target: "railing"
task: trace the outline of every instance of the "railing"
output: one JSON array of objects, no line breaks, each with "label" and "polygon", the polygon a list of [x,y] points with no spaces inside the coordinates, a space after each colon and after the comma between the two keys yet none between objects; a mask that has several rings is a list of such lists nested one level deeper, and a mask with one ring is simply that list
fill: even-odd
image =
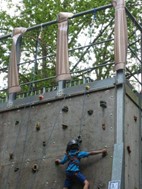
[{"label": "railing", "polygon": [[[112,5],[105,6],[75,14],[69,21],[69,32],[68,36],[69,54],[70,69],[72,77],[71,81],[66,82],[65,87],[69,87],[87,82],[104,79],[109,77],[113,77],[115,74],[113,67],[114,67],[114,15],[113,11],[106,11],[112,8]],[[24,98],[28,96],[40,94],[51,91],[57,90],[58,85],[56,81],[55,71],[56,59],[56,51],[57,21],[55,20],[38,25],[28,28],[22,39],[22,45],[21,60],[18,65],[19,71],[20,85],[22,89],[21,92],[16,94],[16,98]],[[128,40],[129,38],[128,52],[126,70],[126,77],[133,86],[136,91],[141,92],[142,70],[142,38],[142,28],[126,7],[126,12],[128,17],[127,20],[130,25],[128,28]],[[8,96],[7,87],[8,64],[11,45],[11,34],[0,37],[1,48],[5,55],[0,58],[1,61],[0,74],[2,78],[6,77],[1,86],[0,95],[0,102],[7,101]],[[104,17],[107,12],[107,19]]]}]

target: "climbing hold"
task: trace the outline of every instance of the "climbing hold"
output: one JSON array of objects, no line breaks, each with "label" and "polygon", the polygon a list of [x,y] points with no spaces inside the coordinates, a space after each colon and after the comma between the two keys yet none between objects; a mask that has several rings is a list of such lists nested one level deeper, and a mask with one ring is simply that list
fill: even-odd
[{"label": "climbing hold", "polygon": [[107,108],[107,104],[106,101],[100,101],[100,106],[103,108]]},{"label": "climbing hold", "polygon": [[104,185],[103,183],[99,183],[97,187],[97,189],[101,189],[105,186]]},{"label": "climbing hold", "polygon": [[15,154],[11,153],[10,152],[9,157],[10,160],[14,159],[14,155]]},{"label": "climbing hold", "polygon": [[39,169],[38,170],[38,165],[36,164],[35,163],[32,167],[32,172],[34,173],[38,171]]},{"label": "climbing hold", "polygon": [[17,121],[16,120],[15,125],[18,125],[19,123],[19,121]]},{"label": "climbing hold", "polygon": [[64,130],[68,128],[68,125],[64,124],[62,124],[62,127]]},{"label": "climbing hold", "polygon": [[80,145],[82,143],[82,139],[80,135],[79,135],[76,140],[77,140],[77,141]]},{"label": "climbing hold", "polygon": [[102,129],[105,130],[106,128],[104,122],[102,125]]},{"label": "climbing hold", "polygon": [[44,96],[43,95],[39,95],[39,100],[43,100],[44,98]]},{"label": "climbing hold", "polygon": [[15,154],[11,153],[9,155],[9,160],[10,160],[14,159],[14,155]]},{"label": "climbing hold", "polygon": [[40,125],[39,121],[36,125],[36,130],[39,131],[40,129]]},{"label": "climbing hold", "polygon": [[134,120],[136,123],[137,119],[137,116],[134,116]]},{"label": "climbing hold", "polygon": [[130,146],[127,146],[128,155],[129,154],[131,153],[131,149]]},{"label": "climbing hold", "polygon": [[93,110],[88,110],[88,115],[92,115],[93,114]]},{"label": "climbing hold", "polygon": [[18,167],[15,167],[14,172],[16,172],[20,169]]},{"label": "climbing hold", "polygon": [[46,142],[44,140],[43,142],[43,146],[46,146]]},{"label": "climbing hold", "polygon": [[68,106],[64,106],[62,109],[63,112],[68,112],[69,109]]},{"label": "climbing hold", "polygon": [[87,89],[85,90],[87,90],[91,89],[90,88],[89,84],[88,86],[87,84],[85,88]]},{"label": "climbing hold", "polygon": [[102,155],[103,158],[107,156],[107,151],[105,152],[103,152]]}]

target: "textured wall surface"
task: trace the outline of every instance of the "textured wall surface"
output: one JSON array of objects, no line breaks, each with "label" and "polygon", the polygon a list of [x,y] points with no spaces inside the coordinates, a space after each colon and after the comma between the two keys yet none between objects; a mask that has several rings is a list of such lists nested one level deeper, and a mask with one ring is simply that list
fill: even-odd
[{"label": "textured wall surface", "polygon": [[126,95],[125,112],[125,188],[131,188],[138,189],[142,187],[141,185],[140,187],[140,172],[141,166],[140,162],[141,162],[140,158],[141,148],[141,133],[140,114],[139,109]]},{"label": "textured wall surface", "polygon": [[[59,166],[55,166],[54,161],[57,158],[61,158],[65,152],[67,142],[71,139],[81,135],[82,139],[81,149],[86,151],[95,150],[106,147],[108,147],[108,156],[104,158],[98,155],[82,159],[81,164],[81,170],[87,177],[90,182],[90,189],[97,188],[107,189],[108,182],[111,178],[111,173],[114,138],[114,119],[115,93],[114,89],[108,89],[110,90],[100,91],[84,95],[77,96],[40,104],[36,106],[32,106],[25,108],[8,111],[0,114],[0,161],[0,189],[62,189],[65,176],[65,169],[66,165]],[[106,101],[106,107],[100,106],[100,101]],[[63,112],[62,109],[64,106],[68,106],[68,112]],[[73,187],[75,189],[83,188],[76,183]],[[37,172],[33,173],[32,168],[34,166],[38,168]],[[91,109],[92,115],[88,114]]]}]

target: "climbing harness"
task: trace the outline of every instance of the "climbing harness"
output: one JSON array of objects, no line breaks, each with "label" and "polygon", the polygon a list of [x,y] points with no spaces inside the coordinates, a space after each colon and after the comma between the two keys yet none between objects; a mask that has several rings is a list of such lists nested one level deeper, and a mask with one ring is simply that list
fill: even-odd
[{"label": "climbing harness", "polygon": [[71,163],[72,165],[71,169],[72,167],[73,169],[74,164],[78,166],[79,166],[80,160],[77,156],[79,152],[78,150],[74,156],[70,156],[67,152],[67,155],[69,160],[68,167]]}]

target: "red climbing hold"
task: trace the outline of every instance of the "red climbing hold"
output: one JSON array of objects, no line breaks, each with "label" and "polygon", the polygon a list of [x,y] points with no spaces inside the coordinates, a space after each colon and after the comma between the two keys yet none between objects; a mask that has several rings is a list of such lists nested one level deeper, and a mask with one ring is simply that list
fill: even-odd
[{"label": "red climbing hold", "polygon": [[39,100],[43,100],[44,98],[44,96],[43,95],[39,95]]}]

